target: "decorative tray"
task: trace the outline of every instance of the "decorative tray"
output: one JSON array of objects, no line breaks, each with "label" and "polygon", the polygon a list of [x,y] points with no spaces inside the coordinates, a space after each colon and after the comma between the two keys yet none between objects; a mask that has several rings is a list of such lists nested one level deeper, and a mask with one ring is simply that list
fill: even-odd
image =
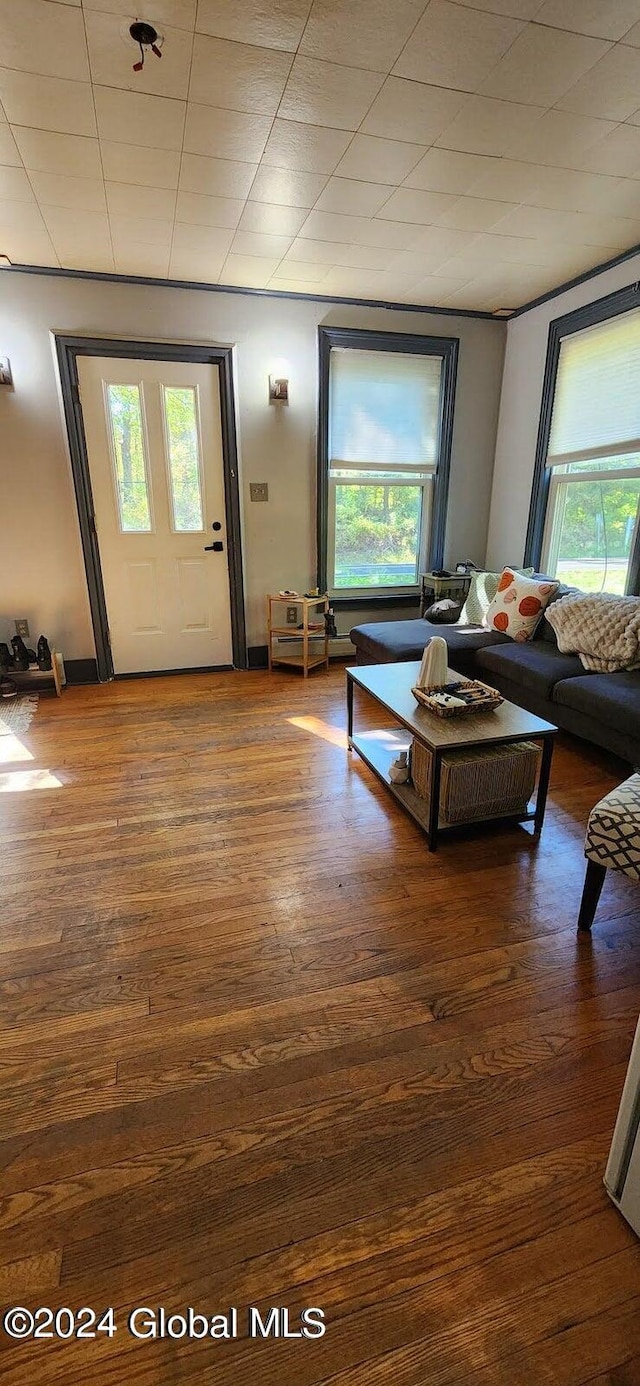
[{"label": "decorative tray", "polygon": [[417,687],[412,687],[412,692],[417,702],[439,717],[444,718],[468,714],[472,712],[485,712],[493,710],[502,704],[503,698],[497,690],[479,680],[470,680],[462,679],[427,691]]}]

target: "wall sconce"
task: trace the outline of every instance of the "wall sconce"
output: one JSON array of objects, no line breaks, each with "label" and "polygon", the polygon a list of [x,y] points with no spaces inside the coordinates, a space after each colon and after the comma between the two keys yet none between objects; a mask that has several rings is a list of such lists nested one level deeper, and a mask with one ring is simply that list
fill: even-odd
[{"label": "wall sconce", "polygon": [[287,378],[277,377],[271,374],[269,377],[269,402],[273,403],[288,404],[289,400],[288,390],[289,388],[289,382]]}]

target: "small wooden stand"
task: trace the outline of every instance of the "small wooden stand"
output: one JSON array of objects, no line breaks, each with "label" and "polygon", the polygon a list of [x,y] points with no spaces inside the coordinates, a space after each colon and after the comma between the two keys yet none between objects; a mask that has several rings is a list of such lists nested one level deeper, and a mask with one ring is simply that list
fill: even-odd
[{"label": "small wooden stand", "polygon": [[[325,594],[319,597],[267,595],[268,665],[270,672],[275,663],[302,669],[305,679],[311,669],[323,665],[328,669],[329,661],[329,641],[324,614],[329,610],[329,596]],[[283,609],[295,607],[302,618],[296,625],[282,623]],[[319,612],[320,619],[316,628],[311,618],[314,612]],[[274,648],[274,640],[281,642],[282,649]]]},{"label": "small wooden stand", "polygon": [[53,684],[57,698],[61,696],[62,688],[59,669],[54,648],[51,649],[52,666],[51,670],[41,670],[37,668],[22,670],[9,669],[5,677],[15,684],[19,691],[24,693],[31,692],[36,693]]},{"label": "small wooden stand", "polygon": [[438,577],[430,572],[422,572],[420,576],[421,586],[420,609],[420,616],[424,617],[425,612],[430,605],[439,600],[447,598],[464,603],[471,584],[471,575],[453,574],[447,578]]}]

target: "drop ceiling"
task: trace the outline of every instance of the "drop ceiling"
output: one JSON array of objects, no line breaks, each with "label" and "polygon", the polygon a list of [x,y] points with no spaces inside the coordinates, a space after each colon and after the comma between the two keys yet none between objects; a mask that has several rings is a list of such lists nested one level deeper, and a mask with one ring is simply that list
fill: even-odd
[{"label": "drop ceiling", "polygon": [[[640,243],[640,0],[329,0],[143,0],[132,10],[121,0],[0,0],[0,250],[15,263],[487,311],[514,308]],[[165,37],[161,61],[149,55],[140,74],[131,70],[137,54],[127,32],[134,17],[152,21]]]}]

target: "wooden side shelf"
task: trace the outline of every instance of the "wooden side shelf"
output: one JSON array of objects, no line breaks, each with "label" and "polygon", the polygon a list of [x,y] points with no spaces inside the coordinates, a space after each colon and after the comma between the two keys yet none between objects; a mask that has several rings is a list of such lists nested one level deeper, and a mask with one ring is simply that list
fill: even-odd
[{"label": "wooden side shelf", "polygon": [[[329,665],[329,641],[324,614],[329,610],[329,596],[325,594],[319,597],[267,595],[268,665],[270,672],[274,665],[285,665],[302,670],[304,677],[308,677],[309,671],[322,665],[327,669]],[[294,608],[300,618],[295,624],[286,624],[286,608]]]}]

